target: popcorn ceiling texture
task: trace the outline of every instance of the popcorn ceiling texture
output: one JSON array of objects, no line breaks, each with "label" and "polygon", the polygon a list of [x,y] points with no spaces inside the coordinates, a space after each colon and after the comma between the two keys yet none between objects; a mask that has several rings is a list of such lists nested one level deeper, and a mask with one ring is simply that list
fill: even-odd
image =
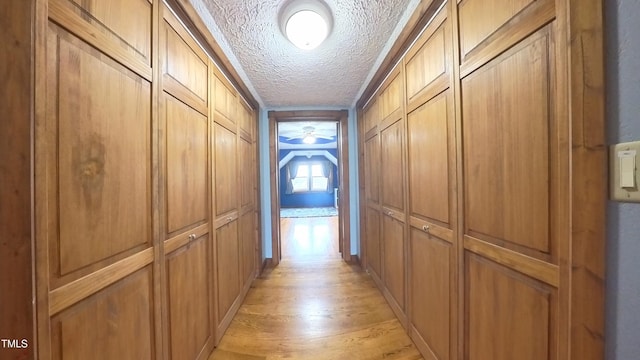
[{"label": "popcorn ceiling texture", "polygon": [[285,0],[190,0],[229,59],[233,63],[244,82],[250,87],[263,106],[270,108],[285,107],[341,106],[348,107],[354,103],[365,82],[370,79],[373,67],[377,66],[397,37],[407,18],[406,13],[413,11],[418,2],[410,0],[325,0],[333,12],[334,22],[333,29],[326,41],[316,49],[309,51],[299,49],[289,42],[280,31],[278,20],[279,11]]}]

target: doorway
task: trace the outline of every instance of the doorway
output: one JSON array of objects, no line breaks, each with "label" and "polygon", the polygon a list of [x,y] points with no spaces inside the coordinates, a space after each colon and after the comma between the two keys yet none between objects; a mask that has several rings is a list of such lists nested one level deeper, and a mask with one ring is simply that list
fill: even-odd
[{"label": "doorway", "polygon": [[[318,216],[326,215],[330,217],[332,208],[337,212],[337,250],[344,261],[351,262],[349,215],[349,184],[347,136],[348,111],[269,111],[269,121],[270,169],[272,230],[272,262],[275,267],[283,258],[281,210],[285,209],[285,213],[290,210],[297,212],[319,212]],[[295,143],[311,145],[306,147]],[[330,131],[333,127],[334,133]]]}]

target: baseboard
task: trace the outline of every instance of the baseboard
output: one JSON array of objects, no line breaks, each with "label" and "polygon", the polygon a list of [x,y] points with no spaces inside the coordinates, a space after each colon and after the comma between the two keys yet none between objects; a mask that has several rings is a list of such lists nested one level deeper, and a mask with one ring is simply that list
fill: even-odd
[{"label": "baseboard", "polygon": [[265,258],[263,261],[262,266],[258,275],[259,276],[261,276],[264,272],[267,267],[272,267],[273,265],[273,263],[272,258]]},{"label": "baseboard", "polygon": [[359,258],[357,254],[355,255],[351,255],[350,257],[350,261],[346,262],[352,265],[356,265],[361,266],[361,263]]}]

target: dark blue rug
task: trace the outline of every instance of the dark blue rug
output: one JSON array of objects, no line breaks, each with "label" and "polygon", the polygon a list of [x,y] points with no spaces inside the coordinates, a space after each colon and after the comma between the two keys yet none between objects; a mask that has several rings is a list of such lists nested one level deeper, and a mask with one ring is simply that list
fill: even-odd
[{"label": "dark blue rug", "polygon": [[311,217],[326,217],[337,216],[338,212],[336,208],[332,207],[324,207],[320,208],[281,208],[281,212],[280,216],[283,218],[288,218]]}]

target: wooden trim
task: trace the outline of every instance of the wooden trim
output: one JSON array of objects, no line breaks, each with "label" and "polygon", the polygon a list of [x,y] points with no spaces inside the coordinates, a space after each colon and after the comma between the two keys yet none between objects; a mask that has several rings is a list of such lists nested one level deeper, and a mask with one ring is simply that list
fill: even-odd
[{"label": "wooden trim", "polygon": [[571,289],[570,354],[572,360],[603,359],[605,342],[604,336],[605,257],[607,186],[607,149],[605,135],[605,100],[603,22],[603,1],[564,0],[568,7],[568,20],[569,44],[569,104],[572,134],[571,149],[571,273]]},{"label": "wooden trim", "polygon": [[164,0],[176,13],[196,39],[212,59],[217,67],[224,73],[226,78],[230,80],[241,95],[249,104],[254,109],[258,109],[259,105],[249,89],[244,83],[235,69],[229,60],[224,54],[221,48],[189,0]]},{"label": "wooden trim", "polygon": [[150,65],[133,56],[121,47],[116,45],[104,34],[94,29],[84,21],[78,21],[78,17],[59,2],[63,0],[54,0],[49,2],[48,14],[53,21],[76,35],[83,40],[97,48],[104,53],[112,57],[117,61],[147,80],[152,82],[152,70]]},{"label": "wooden trim", "polygon": [[511,269],[516,270],[530,277],[544,282],[557,288],[559,285],[559,267],[550,263],[533,258],[508,249],[479,240],[465,235],[464,238],[464,248],[481,256],[492,260],[500,264],[508,266]]},{"label": "wooden trim", "polygon": [[[163,284],[165,280],[165,253],[162,244],[165,235],[163,231],[166,219],[160,214],[164,214],[164,185],[164,176],[160,166],[153,166],[151,170],[151,187],[152,191],[151,200],[151,215],[153,243],[153,297],[154,301],[153,306],[155,329],[155,354],[166,354],[163,339],[167,327],[162,324],[166,324],[163,314],[167,314],[166,307],[165,295],[166,288]],[[156,1],[152,3],[152,38],[151,44],[152,78],[151,89],[152,99],[151,106],[156,105],[156,111],[151,111],[151,164],[161,164],[162,155],[159,150],[164,148],[163,143],[164,138],[160,136],[161,120],[160,110],[164,110],[164,100],[162,96],[162,70],[160,65],[163,61],[160,56],[161,40],[167,35],[160,33],[162,18],[162,9],[161,2]]]},{"label": "wooden trim", "polygon": [[183,246],[200,238],[204,235],[210,232],[209,225],[208,223],[194,228],[184,232],[164,241],[163,245],[164,249],[164,254],[169,254],[174,251]]},{"label": "wooden trim", "polygon": [[154,252],[153,248],[149,248],[132,256],[101,269],[89,275],[54,290],[49,293],[49,315],[52,316],[79,301],[95,293],[120,280],[153,262],[154,258]]},{"label": "wooden trim", "polygon": [[3,82],[2,99],[0,99],[0,113],[4,117],[0,123],[0,135],[3,139],[0,143],[0,169],[0,233],[2,237],[0,244],[0,291],[3,295],[0,310],[0,337],[12,339],[27,339],[29,348],[23,350],[7,349],[0,346],[0,357],[5,358],[19,357],[30,358],[35,357],[34,321],[36,317],[33,300],[34,276],[32,257],[36,248],[33,241],[35,232],[34,226],[32,194],[34,190],[32,161],[34,157],[33,140],[34,120],[32,114],[35,104],[32,99],[35,91],[32,73],[39,63],[32,58],[36,40],[32,35],[38,28],[35,2],[12,1],[4,4],[0,17],[0,29],[3,35],[0,41],[0,67]]},{"label": "wooden trim", "polygon": [[280,218],[279,214],[280,210],[279,201],[280,203],[279,192],[277,187],[279,176],[278,165],[277,167],[278,160],[277,151],[278,153],[277,140],[277,119],[272,117],[272,113],[269,113],[269,154],[270,192],[271,196],[270,200],[271,214],[271,221],[272,229],[271,234],[272,252],[271,265],[276,266],[279,264],[281,256],[280,243]]},{"label": "wooden trim", "polygon": [[277,134],[277,123],[282,122],[309,121],[334,121],[340,124],[341,141],[338,147],[340,169],[341,173],[339,188],[342,194],[340,197],[339,228],[340,243],[343,259],[347,262],[351,261],[350,246],[350,227],[349,190],[348,169],[349,163],[348,140],[348,110],[307,110],[303,111],[272,111],[268,112],[269,123],[270,175],[272,227],[272,266],[278,266],[281,257],[280,236],[280,201],[278,185],[279,181]]},{"label": "wooden trim", "polygon": [[507,49],[512,49],[520,41],[541,28],[555,18],[555,5],[551,0],[546,0],[542,2],[535,3],[526,9],[525,13],[513,19],[505,26],[501,30],[494,33],[480,45],[474,49],[462,59],[461,68],[461,78],[463,78],[493,59],[498,56]]},{"label": "wooden trim", "polygon": [[[420,231],[422,231],[437,238],[441,239],[451,244],[454,244],[455,240],[454,236],[455,232],[450,229],[434,223],[417,218],[413,216],[410,216],[409,219],[410,226]],[[424,226],[428,226],[429,227],[425,230]]]},{"label": "wooden trim", "polygon": [[[36,324],[36,343],[37,349],[35,358],[49,359],[51,355],[51,335],[49,311],[49,243],[47,237],[49,230],[48,215],[48,204],[44,201],[36,201],[35,206],[35,226],[35,251],[34,262],[36,278]],[[31,160],[33,164],[33,172],[45,174],[47,169],[48,147],[43,141],[36,141],[36,139],[47,139],[47,133],[46,123],[47,113],[46,101],[47,95],[47,38],[49,22],[48,17],[48,0],[35,0],[35,8],[35,68],[35,136],[30,140],[34,143],[35,155]],[[34,199],[46,199],[49,192],[48,181],[45,176],[35,177],[35,186]]]},{"label": "wooden trim", "polygon": [[372,98],[378,87],[401,59],[404,53],[418,36],[422,30],[429,22],[437,10],[444,1],[438,0],[422,0],[419,4],[403,30],[371,80],[356,104],[357,108],[361,108]]}]

